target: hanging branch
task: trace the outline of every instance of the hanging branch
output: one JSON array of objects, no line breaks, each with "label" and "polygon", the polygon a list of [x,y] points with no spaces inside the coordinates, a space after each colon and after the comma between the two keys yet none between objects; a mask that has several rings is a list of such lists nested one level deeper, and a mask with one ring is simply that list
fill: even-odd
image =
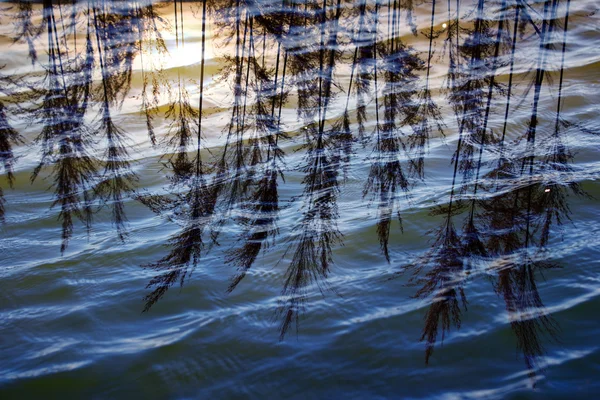
[{"label": "hanging branch", "polygon": [[[41,92],[43,102],[34,112],[41,122],[42,130],[37,139],[42,145],[42,154],[41,161],[32,173],[31,182],[35,181],[44,166],[52,164],[55,193],[55,199],[51,206],[61,206],[58,218],[62,226],[61,254],[65,251],[73,232],[73,217],[81,220],[89,230],[92,222],[92,211],[89,191],[96,169],[88,153],[88,133],[83,121],[90,97],[91,69],[88,62],[78,71],[71,63],[63,62],[64,53],[61,49],[52,0],[43,0],[43,24],[47,32],[48,62]],[[89,61],[89,47],[87,55]]]},{"label": "hanging branch", "polygon": [[127,137],[125,132],[114,123],[111,112],[111,103],[116,102],[116,92],[110,87],[109,74],[113,74],[108,67],[109,54],[113,55],[114,50],[110,51],[108,47],[108,37],[106,5],[104,0],[102,0],[102,27],[98,17],[98,6],[92,8],[98,56],[100,65],[102,84],[102,99],[100,111],[100,118],[99,131],[103,132],[107,142],[105,157],[106,161],[101,181],[95,188],[96,193],[102,200],[104,204],[110,204],[113,223],[116,227],[119,238],[123,241],[127,235],[126,226],[127,219],[124,208],[124,197],[132,193],[134,189],[134,184],[138,181],[138,177],[131,170],[126,142]]},{"label": "hanging branch", "polygon": [[294,322],[298,328],[299,316],[305,305],[308,288],[313,282],[320,286],[321,280],[327,278],[332,261],[332,246],[341,242],[341,234],[337,227],[338,210],[337,205],[337,196],[339,192],[338,178],[338,166],[332,156],[332,148],[336,143],[329,140],[325,131],[325,123],[330,100],[338,32],[338,25],[341,14],[341,0],[337,1],[335,13],[329,22],[330,30],[327,42],[325,33],[327,18],[327,0],[324,0],[321,10],[321,43],[319,53],[319,76],[318,80],[319,94],[317,103],[319,120],[309,127],[305,172],[304,183],[304,210],[300,224],[294,228],[301,231],[292,256],[292,260],[287,269],[282,294],[285,298],[278,312],[283,318],[280,328],[280,341],[284,338],[288,330]]},{"label": "hanging branch", "polygon": [[[190,174],[186,180],[181,182],[186,188],[185,192],[176,195],[175,200],[159,208],[159,212],[173,210],[173,217],[182,227],[180,231],[169,239],[170,253],[157,262],[142,266],[157,271],[158,275],[152,278],[146,287],[153,290],[144,298],[145,302],[144,312],[149,311],[152,306],[165,295],[169,288],[178,282],[182,286],[200,262],[205,245],[203,235],[214,212],[217,199],[215,189],[206,183],[205,170],[201,155],[202,145],[202,120],[204,89],[206,34],[207,0],[203,0],[202,11],[202,44],[199,89],[200,94],[199,103],[199,109],[195,114],[197,118],[197,144],[195,159],[189,162],[192,166]],[[145,199],[150,207],[161,203],[155,199],[149,198]]]},{"label": "hanging branch", "polygon": [[[15,180],[13,166],[14,166],[15,158],[13,151],[13,146],[24,142],[21,136],[9,123],[5,105],[0,101],[0,163],[6,175],[9,186],[12,188]],[[0,223],[5,223],[5,207],[6,201],[4,197],[4,193],[2,188],[0,185]]]}]

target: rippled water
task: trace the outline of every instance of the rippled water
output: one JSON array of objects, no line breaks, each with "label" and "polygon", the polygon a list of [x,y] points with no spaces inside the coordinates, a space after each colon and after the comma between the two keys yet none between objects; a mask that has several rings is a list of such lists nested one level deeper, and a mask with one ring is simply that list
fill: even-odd
[{"label": "rippled water", "polygon": [[[0,397],[181,398],[592,398],[600,393],[599,309],[600,305],[599,150],[600,29],[596,3],[591,0],[380,1],[205,1],[161,3],[93,0],[75,3],[46,0],[39,2],[2,3],[0,7],[0,143],[4,220],[0,232]],[[198,146],[198,121],[203,135]]]}]

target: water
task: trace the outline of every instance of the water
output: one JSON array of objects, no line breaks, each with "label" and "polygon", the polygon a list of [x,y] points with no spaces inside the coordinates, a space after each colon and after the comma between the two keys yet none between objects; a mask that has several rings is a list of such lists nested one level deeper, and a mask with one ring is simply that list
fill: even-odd
[{"label": "water", "polygon": [[[320,3],[207,1],[203,46],[203,3],[83,2],[3,3],[0,27],[1,64],[0,131],[4,166],[0,183],[5,201],[0,246],[0,393],[2,398],[52,397],[99,398],[537,398],[592,397],[598,393],[600,277],[597,200],[600,195],[598,154],[600,62],[597,7],[592,0],[523,2],[532,7],[517,8],[514,1],[459,1],[459,42],[455,36],[457,3],[437,1],[432,25],[432,2],[332,2]],[[202,89],[201,164],[197,162],[198,107]],[[516,9],[521,27],[511,57]],[[568,41],[563,57],[564,26]]]}]

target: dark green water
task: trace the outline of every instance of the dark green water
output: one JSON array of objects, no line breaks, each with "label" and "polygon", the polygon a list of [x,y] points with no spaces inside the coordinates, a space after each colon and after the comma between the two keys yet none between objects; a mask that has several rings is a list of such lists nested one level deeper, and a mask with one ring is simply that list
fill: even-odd
[{"label": "dark green water", "polygon": [[600,67],[598,7],[593,0],[380,1],[202,1],[166,3],[96,0],[73,2],[44,1],[0,4],[0,152],[3,223],[0,228],[0,398],[443,398],[596,398],[600,393],[600,320],[599,135]]}]

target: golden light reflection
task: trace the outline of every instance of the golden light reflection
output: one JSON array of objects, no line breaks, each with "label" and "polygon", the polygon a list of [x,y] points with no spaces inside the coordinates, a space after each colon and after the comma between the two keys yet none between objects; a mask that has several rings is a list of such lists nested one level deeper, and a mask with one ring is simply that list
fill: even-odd
[{"label": "golden light reflection", "polygon": [[182,46],[175,46],[169,49],[169,53],[166,57],[164,68],[168,69],[179,68],[199,63],[201,55],[201,42],[196,43],[187,43]]}]

